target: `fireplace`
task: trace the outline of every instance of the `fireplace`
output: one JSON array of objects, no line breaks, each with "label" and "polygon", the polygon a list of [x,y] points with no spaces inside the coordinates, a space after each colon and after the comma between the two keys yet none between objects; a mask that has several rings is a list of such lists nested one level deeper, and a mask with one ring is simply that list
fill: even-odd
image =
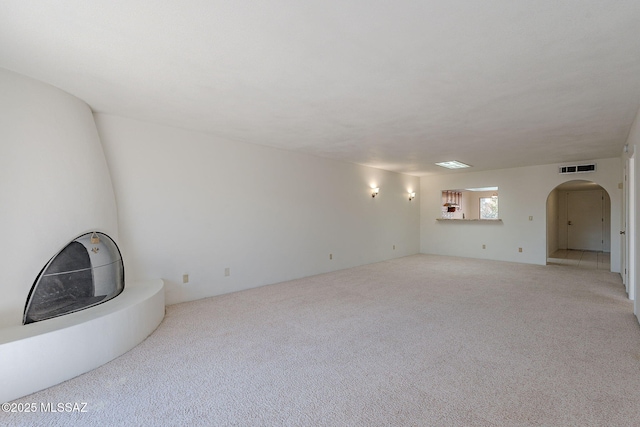
[{"label": "fireplace", "polygon": [[23,318],[23,325],[64,315],[88,308],[107,301],[119,295],[124,290],[124,268],[120,252],[114,241],[104,233],[94,232],[79,236],[68,244],[45,265],[36,279],[28,297]]}]

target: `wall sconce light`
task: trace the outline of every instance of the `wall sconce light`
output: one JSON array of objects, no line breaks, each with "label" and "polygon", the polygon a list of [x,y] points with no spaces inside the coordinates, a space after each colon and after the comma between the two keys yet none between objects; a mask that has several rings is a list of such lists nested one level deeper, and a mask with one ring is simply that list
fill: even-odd
[{"label": "wall sconce light", "polygon": [[372,196],[374,199],[379,192],[379,188],[377,186],[376,188],[372,188]]},{"label": "wall sconce light", "polygon": [[409,195],[409,201],[413,200],[415,197],[415,192],[410,192]]}]

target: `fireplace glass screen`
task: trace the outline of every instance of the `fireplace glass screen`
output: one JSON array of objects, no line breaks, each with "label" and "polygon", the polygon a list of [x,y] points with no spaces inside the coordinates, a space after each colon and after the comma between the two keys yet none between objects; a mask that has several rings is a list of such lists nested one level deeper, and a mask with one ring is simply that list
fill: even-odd
[{"label": "fireplace glass screen", "polygon": [[119,295],[124,290],[124,268],[120,252],[114,241],[104,233],[93,232],[85,234],[75,239],[67,245],[46,264],[36,279],[28,297],[22,324],[31,323],[82,310],[107,301]]}]

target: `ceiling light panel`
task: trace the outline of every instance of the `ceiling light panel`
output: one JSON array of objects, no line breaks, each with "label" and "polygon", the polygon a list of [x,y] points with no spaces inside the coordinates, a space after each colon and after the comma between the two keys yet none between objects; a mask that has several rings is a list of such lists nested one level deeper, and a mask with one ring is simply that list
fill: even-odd
[{"label": "ceiling light panel", "polygon": [[471,167],[471,166],[461,162],[453,160],[454,161],[448,161],[437,163],[436,164],[436,165],[447,168],[452,169],[458,169]]}]

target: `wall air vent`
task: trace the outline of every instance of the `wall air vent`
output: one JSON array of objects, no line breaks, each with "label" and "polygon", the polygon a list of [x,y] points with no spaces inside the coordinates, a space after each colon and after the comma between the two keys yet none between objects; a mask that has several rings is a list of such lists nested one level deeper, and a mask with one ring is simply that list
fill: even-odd
[{"label": "wall air vent", "polygon": [[563,166],[559,167],[559,173],[562,174],[586,173],[591,172],[596,172],[596,163],[592,164],[575,165],[569,166]]}]

